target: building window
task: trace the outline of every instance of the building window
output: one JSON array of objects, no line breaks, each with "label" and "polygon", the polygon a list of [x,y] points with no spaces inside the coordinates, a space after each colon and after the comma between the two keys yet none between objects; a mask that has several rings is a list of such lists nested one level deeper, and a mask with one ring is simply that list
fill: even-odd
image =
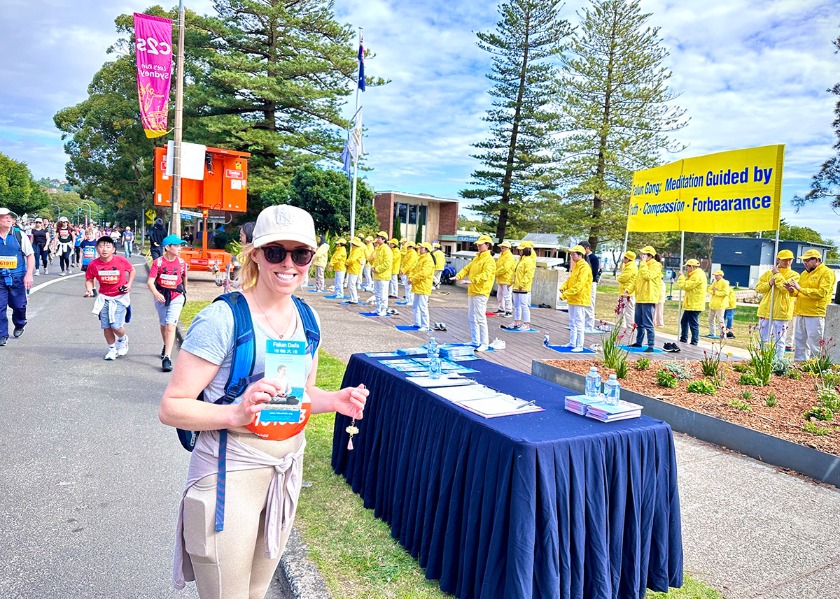
[{"label": "building window", "polygon": [[408,205],[408,217],[407,224],[417,224],[418,205]]},{"label": "building window", "polygon": [[408,218],[407,214],[408,210],[408,205],[400,202],[397,206],[397,212],[400,223],[408,223]]}]

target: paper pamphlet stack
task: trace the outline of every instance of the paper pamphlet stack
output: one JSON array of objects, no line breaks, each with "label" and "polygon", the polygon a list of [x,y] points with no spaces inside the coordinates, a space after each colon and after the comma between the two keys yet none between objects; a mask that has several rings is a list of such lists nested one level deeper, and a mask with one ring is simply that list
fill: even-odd
[{"label": "paper pamphlet stack", "polygon": [[403,355],[408,355],[412,356],[419,355],[425,356],[428,352],[427,348],[422,346],[411,348],[401,348],[396,350],[398,354]]},{"label": "paper pamphlet stack", "polygon": [[474,348],[472,345],[464,344],[445,344],[440,347],[440,353],[441,357],[451,358],[468,357],[475,357]]},{"label": "paper pamphlet stack", "polygon": [[434,389],[430,391],[461,407],[486,418],[490,418],[502,416],[523,414],[544,411],[533,403],[507,394],[501,393],[493,389],[480,384],[475,384],[464,387],[449,387]]},{"label": "paper pamphlet stack", "polygon": [[565,398],[565,409],[574,413],[586,416],[604,422],[609,422],[613,421],[640,417],[643,408],[641,405],[621,400],[617,406],[612,406],[603,402],[604,396],[600,395],[596,398],[590,398],[585,395],[572,395]]}]

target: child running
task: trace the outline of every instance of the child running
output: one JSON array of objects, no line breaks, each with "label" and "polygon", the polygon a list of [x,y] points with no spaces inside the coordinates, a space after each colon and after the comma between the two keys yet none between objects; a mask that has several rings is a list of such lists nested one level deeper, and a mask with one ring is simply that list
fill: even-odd
[{"label": "child running", "polygon": [[175,339],[176,329],[180,314],[185,302],[185,288],[187,280],[187,264],[179,255],[182,247],[187,244],[176,235],[168,235],[162,242],[164,253],[162,257],[155,259],[152,263],[148,277],[147,284],[155,300],[155,308],[159,317],[160,330],[164,345],[161,354],[161,371],[166,372],[172,371],[171,354]]},{"label": "child running", "polygon": [[93,297],[94,281],[99,281],[99,291],[92,312],[98,315],[108,349],[104,359],[111,361],[128,353],[128,339],[125,329],[130,302],[130,292],[136,273],[134,267],[123,257],[115,254],[116,249],[113,239],[108,236],[98,238],[96,246],[98,258],[90,262],[85,272],[86,297]]}]

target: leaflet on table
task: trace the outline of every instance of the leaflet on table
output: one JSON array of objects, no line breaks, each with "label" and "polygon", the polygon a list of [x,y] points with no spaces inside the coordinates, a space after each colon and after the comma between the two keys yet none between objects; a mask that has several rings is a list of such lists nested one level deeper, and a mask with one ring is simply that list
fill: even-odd
[{"label": "leaflet on table", "polygon": [[497,394],[490,397],[456,402],[456,404],[470,411],[487,418],[522,414],[545,411],[542,408],[530,402],[505,394]]},{"label": "leaflet on table", "polygon": [[295,423],[300,421],[301,415],[301,403],[303,399],[305,384],[305,365],[306,341],[280,340],[268,340],[266,342],[265,361],[265,377],[279,382],[279,390],[277,395],[271,399],[268,406],[259,413],[258,418],[260,422],[276,422]]},{"label": "leaflet on table", "polygon": [[419,347],[409,348],[401,348],[397,350],[397,353],[401,355],[407,355],[411,356],[418,355],[426,355],[428,351],[426,347],[420,346]]},{"label": "leaflet on table", "polygon": [[427,376],[409,376],[405,379],[423,388],[456,387],[471,386],[477,384],[473,380],[458,376],[444,375],[437,379],[433,379]]},{"label": "leaflet on table", "polygon": [[414,373],[423,372],[427,370],[427,366],[422,365],[414,363],[408,364],[402,364],[391,367],[399,372]]},{"label": "leaflet on table", "polygon": [[565,409],[574,413],[581,415],[585,415],[590,405],[603,402],[605,396],[598,394],[594,399],[582,394],[578,395],[567,396],[565,399]]},{"label": "leaflet on table", "polygon": [[589,405],[586,415],[587,417],[606,422],[640,417],[643,406],[622,400],[620,400],[618,405],[614,406],[601,403]]},{"label": "leaflet on table", "polygon": [[395,352],[369,352],[364,354],[368,357],[379,358],[386,358],[399,357],[402,355]]}]

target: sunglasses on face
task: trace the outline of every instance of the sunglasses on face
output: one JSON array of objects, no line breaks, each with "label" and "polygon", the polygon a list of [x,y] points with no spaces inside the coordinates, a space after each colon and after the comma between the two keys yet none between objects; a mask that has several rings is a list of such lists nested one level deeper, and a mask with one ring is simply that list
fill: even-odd
[{"label": "sunglasses on face", "polygon": [[291,253],[292,262],[298,266],[307,266],[311,261],[314,255],[314,251],[307,248],[296,248],[292,250],[288,250],[282,246],[268,246],[262,248],[263,254],[266,260],[272,264],[284,263],[287,253]]}]

